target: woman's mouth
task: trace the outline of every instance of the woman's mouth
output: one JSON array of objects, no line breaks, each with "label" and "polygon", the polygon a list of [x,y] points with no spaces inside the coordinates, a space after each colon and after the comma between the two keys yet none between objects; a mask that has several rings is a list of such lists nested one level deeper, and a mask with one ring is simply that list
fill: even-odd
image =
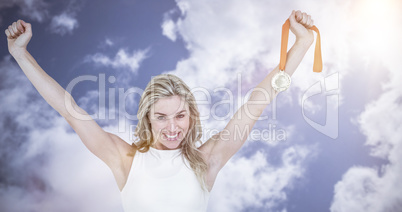
[{"label": "woman's mouth", "polygon": [[176,141],[178,139],[180,132],[177,133],[173,135],[164,134],[166,140],[171,141]]}]

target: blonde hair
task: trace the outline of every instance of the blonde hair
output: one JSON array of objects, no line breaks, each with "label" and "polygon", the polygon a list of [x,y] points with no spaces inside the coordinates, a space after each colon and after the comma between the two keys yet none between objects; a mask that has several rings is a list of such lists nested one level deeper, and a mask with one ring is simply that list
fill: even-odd
[{"label": "blonde hair", "polygon": [[189,107],[190,117],[189,130],[180,146],[181,150],[181,155],[187,159],[199,182],[204,190],[206,189],[205,178],[207,169],[207,165],[201,156],[201,152],[197,149],[196,145],[197,141],[201,143],[202,129],[199,117],[199,113],[195,98],[186,84],[177,76],[170,74],[162,74],[152,78],[146,87],[141,97],[139,104],[138,115],[137,113],[138,121],[134,135],[137,139],[133,144],[137,150],[143,153],[147,152],[152,145],[156,142],[153,137],[149,117],[149,113],[152,105],[162,98],[174,96],[178,96],[185,100]]}]

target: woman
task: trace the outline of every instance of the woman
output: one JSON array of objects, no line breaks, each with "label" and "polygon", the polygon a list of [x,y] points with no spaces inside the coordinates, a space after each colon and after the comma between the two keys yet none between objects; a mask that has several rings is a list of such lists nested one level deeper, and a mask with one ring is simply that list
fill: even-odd
[{"label": "woman", "polygon": [[[198,148],[194,145],[199,142],[202,134],[198,111],[195,99],[187,85],[180,79],[173,75],[160,75],[152,79],[146,88],[140,100],[138,114],[139,119],[135,133],[138,140],[130,145],[116,135],[106,132],[81,108],[77,105],[71,95],[62,88],[58,83],[43,71],[26,49],[32,35],[31,25],[19,19],[7,28],[6,32],[9,52],[15,59],[25,74],[44,99],[56,110],[62,115],[79,136],[87,148],[110,167],[122,195],[124,211],[206,211],[209,194],[213,186],[218,173],[231,157],[238,151],[247,139],[248,134],[236,134],[234,129],[250,132],[258,118],[266,107],[278,93],[271,86],[271,78],[280,71],[278,66],[266,76],[266,77],[253,91],[249,99],[236,113],[223,130],[212,137]],[[292,11],[289,18],[291,31],[296,35],[296,41],[287,54],[286,71],[291,76],[313,42],[314,38],[312,31],[308,29],[314,25],[310,16],[305,13]],[[84,115],[77,119],[76,113]],[[237,116],[241,113],[250,115]]]}]

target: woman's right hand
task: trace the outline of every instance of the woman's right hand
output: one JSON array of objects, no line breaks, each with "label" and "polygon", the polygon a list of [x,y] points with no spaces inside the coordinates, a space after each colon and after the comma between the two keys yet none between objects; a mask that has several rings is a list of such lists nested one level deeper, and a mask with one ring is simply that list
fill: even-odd
[{"label": "woman's right hand", "polygon": [[32,36],[32,31],[31,24],[27,23],[22,20],[18,20],[17,22],[13,22],[13,24],[8,27],[9,28],[5,30],[5,34],[7,35],[8,47],[10,54],[14,56],[22,52],[26,51],[26,48]]}]

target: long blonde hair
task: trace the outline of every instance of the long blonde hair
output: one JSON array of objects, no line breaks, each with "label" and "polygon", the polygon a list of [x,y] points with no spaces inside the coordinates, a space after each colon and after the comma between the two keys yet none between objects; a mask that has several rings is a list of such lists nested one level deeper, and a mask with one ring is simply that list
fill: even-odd
[{"label": "long blonde hair", "polygon": [[188,133],[186,135],[180,146],[182,155],[187,159],[199,182],[204,190],[206,189],[205,177],[207,169],[207,165],[196,146],[197,141],[201,143],[202,131],[199,115],[199,113],[195,98],[186,84],[177,76],[170,74],[162,74],[152,78],[146,87],[140,99],[138,113],[137,112],[138,121],[134,135],[137,139],[133,144],[137,150],[143,153],[147,152],[152,145],[156,142],[153,137],[151,130],[151,126],[149,118],[149,113],[151,106],[157,102],[161,98],[174,96],[176,95],[184,99],[188,104],[190,112],[190,121]]}]

